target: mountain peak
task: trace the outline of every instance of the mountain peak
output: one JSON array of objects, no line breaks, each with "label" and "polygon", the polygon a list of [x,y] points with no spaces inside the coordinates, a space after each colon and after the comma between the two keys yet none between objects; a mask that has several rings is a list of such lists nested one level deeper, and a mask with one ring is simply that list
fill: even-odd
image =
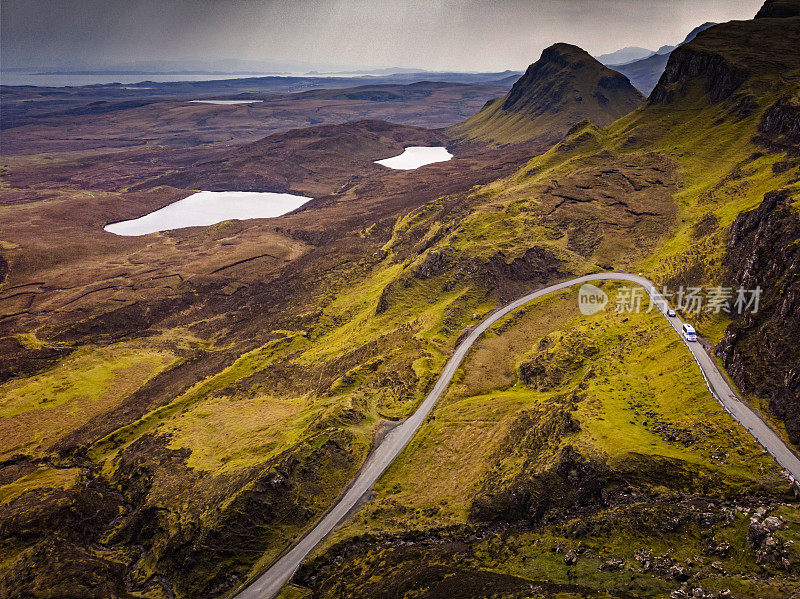
[{"label": "mountain peak", "polygon": [[574,45],[562,42],[558,42],[543,50],[540,61],[551,60],[556,60],[560,57],[588,58],[592,58],[586,51],[579,47]]},{"label": "mountain peak", "polygon": [[[531,108],[538,112],[551,112],[564,103],[575,102],[584,102],[584,96],[588,96],[585,100],[593,99],[604,105],[608,103],[608,99],[591,87],[609,90],[623,90],[630,86],[631,95],[635,97],[639,95],[625,76],[604,66],[580,47],[564,43],[557,43],[545,49],[538,61],[529,66],[526,72],[514,85],[504,100],[502,107],[504,111],[513,111]],[[601,122],[595,123],[602,126],[612,121],[600,118]]]},{"label": "mountain peak", "polygon": [[452,130],[458,135],[500,143],[514,143],[536,139],[553,143],[562,137],[576,123],[588,118],[598,126],[605,126],[642,104],[645,100],[625,76],[604,66],[580,47],[565,43],[558,43],[544,49],[539,60],[532,64],[514,85],[507,95],[489,103],[475,116]]}]

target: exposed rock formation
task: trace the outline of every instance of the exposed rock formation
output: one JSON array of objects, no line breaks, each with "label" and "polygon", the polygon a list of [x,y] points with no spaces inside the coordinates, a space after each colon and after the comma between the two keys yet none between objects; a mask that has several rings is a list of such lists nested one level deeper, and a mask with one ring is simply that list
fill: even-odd
[{"label": "exposed rock formation", "polygon": [[[783,19],[759,19],[742,22],[731,22],[718,25],[700,33],[695,39],[672,52],[664,72],[648,100],[649,104],[668,104],[685,93],[694,79],[702,78],[708,99],[713,103],[728,99],[743,86],[746,81],[764,78],[770,87],[775,84],[775,73],[792,72],[798,67],[797,47],[800,42],[800,21],[794,17]],[[762,96],[766,87],[755,87],[748,90],[752,96]],[[770,52],[763,52],[766,47],[770,48]]]},{"label": "exposed rock formation", "polygon": [[759,124],[760,141],[779,151],[784,150],[791,156],[800,156],[800,107],[788,97],[782,97],[765,111]]},{"label": "exposed rock formation", "polygon": [[769,398],[771,411],[784,421],[791,441],[796,444],[800,443],[800,349],[797,342],[800,336],[800,215],[790,204],[787,191],[768,192],[757,209],[738,215],[730,230],[726,262],[730,286],[748,289],[763,288],[758,314],[733,315],[737,318],[727,329],[717,351],[730,375],[743,391]]},{"label": "exposed rock formation", "polygon": [[709,99],[713,102],[718,102],[731,96],[747,78],[747,72],[734,66],[721,55],[699,51],[692,46],[683,46],[672,53],[662,76],[649,98],[648,104],[671,104],[676,93],[681,94],[685,93],[689,82],[702,74],[706,80],[706,89]]}]

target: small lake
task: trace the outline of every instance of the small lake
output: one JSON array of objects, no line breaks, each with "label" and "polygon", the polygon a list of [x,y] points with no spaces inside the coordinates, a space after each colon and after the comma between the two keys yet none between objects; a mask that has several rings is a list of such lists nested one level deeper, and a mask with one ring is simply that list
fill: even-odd
[{"label": "small lake", "polygon": [[197,103],[219,105],[228,105],[249,104],[263,102],[263,100],[191,100],[190,103]]},{"label": "small lake", "polygon": [[454,156],[449,153],[445,147],[430,147],[413,146],[406,147],[403,153],[397,156],[381,160],[375,161],[376,163],[393,169],[406,170],[412,170],[428,164],[450,160]]},{"label": "small lake", "polygon": [[227,220],[236,219],[240,220],[277,217],[296,209],[313,198],[282,193],[264,192],[247,192],[233,191],[221,192],[201,191],[139,218],[105,225],[104,230],[121,236],[139,236],[161,231],[190,227],[211,225]]}]

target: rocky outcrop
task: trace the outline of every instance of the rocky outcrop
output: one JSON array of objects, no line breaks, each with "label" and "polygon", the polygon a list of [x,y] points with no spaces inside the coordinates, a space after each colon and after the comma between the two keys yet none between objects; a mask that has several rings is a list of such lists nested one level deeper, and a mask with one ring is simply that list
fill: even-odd
[{"label": "rocky outcrop", "polygon": [[125,588],[126,564],[100,551],[93,544],[97,542],[105,525],[119,514],[122,506],[103,480],[84,473],[79,484],[68,490],[54,489],[34,489],[0,505],[0,552],[5,556],[26,556],[27,560],[14,559],[6,560],[0,572],[0,597],[129,597]]},{"label": "rocky outcrop", "polygon": [[793,551],[792,544],[785,541],[777,532],[784,526],[783,520],[777,516],[770,516],[765,518],[757,513],[751,518],[747,533],[748,547],[754,552],[756,563],[775,565],[788,570],[793,569]]},{"label": "rocky outcrop", "polygon": [[563,276],[566,272],[564,263],[548,249],[537,246],[528,249],[523,256],[515,258],[509,262],[503,253],[499,252],[487,260],[476,260],[469,270],[477,273],[478,280],[487,288],[494,290],[502,300],[520,295],[520,285],[524,285],[526,289],[532,284],[543,284]]},{"label": "rocky outcrop", "polygon": [[382,291],[376,306],[375,314],[378,316],[384,313],[388,310],[389,306],[389,297],[392,291],[392,283],[386,285]]},{"label": "rocky outcrop", "polygon": [[800,155],[800,107],[793,103],[790,97],[782,97],[765,111],[759,124],[760,140],[770,146],[776,146],[777,151],[786,151],[789,155],[796,156]]},{"label": "rocky outcrop", "polygon": [[443,250],[441,251],[432,251],[427,254],[422,264],[414,271],[413,276],[418,279],[425,280],[441,274],[450,268],[452,263],[452,258],[449,251]]},{"label": "rocky outcrop", "polygon": [[728,285],[734,288],[763,288],[758,313],[734,314],[734,321],[727,329],[716,350],[729,374],[744,392],[768,398],[771,411],[785,423],[791,443],[800,444],[800,349],[797,342],[800,337],[800,215],[793,207],[787,192],[782,190],[768,193],[758,208],[739,215],[731,226],[725,263],[728,274]]},{"label": "rocky outcrop", "polygon": [[685,93],[689,82],[702,75],[705,79],[705,88],[710,100],[715,103],[727,99],[744,83],[748,76],[747,71],[733,65],[720,54],[699,50],[690,44],[679,48],[672,52],[660,80],[652,92],[648,100],[649,105],[673,103],[676,97]]},{"label": "rocky outcrop", "polygon": [[[672,51],[662,76],[647,101],[651,105],[672,104],[685,96],[695,82],[703,84],[707,100],[714,104],[729,99],[734,116],[742,116],[753,110],[747,107],[766,95],[768,89],[778,89],[790,81],[787,75],[796,71],[800,63],[797,48],[800,43],[800,22],[793,13],[800,9],[798,0],[780,0],[766,4],[761,16],[782,15],[795,18],[769,18],[746,21],[733,21],[712,27],[702,32],[693,40]],[[693,94],[689,101],[694,102],[697,98]]]},{"label": "rocky outcrop", "polygon": [[656,85],[666,66],[670,54],[675,48],[683,45],[693,40],[697,34],[717,24],[713,22],[706,22],[692,30],[678,46],[664,46],[656,53],[646,57],[623,64],[614,65],[614,69],[628,77],[632,84],[646,95],[650,94]]}]

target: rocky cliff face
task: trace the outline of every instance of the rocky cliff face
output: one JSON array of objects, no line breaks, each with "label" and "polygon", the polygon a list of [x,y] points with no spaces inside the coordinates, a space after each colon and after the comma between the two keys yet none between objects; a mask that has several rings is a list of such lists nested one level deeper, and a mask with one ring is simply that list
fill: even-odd
[{"label": "rocky cliff face", "polygon": [[708,100],[713,104],[730,98],[732,102],[740,101],[742,93],[761,99],[768,94],[768,89],[784,88],[798,67],[797,47],[800,42],[800,0],[781,0],[766,5],[758,15],[772,18],[758,18],[751,21],[733,21],[715,26],[699,33],[696,38],[672,52],[660,80],[649,97],[648,103],[652,105],[671,104],[681,98],[695,79],[703,81]]},{"label": "rocky cliff face", "polygon": [[613,65],[615,69],[626,76],[636,88],[647,95],[651,93],[665,69],[670,54],[674,49],[692,41],[700,32],[718,24],[713,22],[707,22],[692,30],[678,46],[663,46],[656,54],[624,64]]},{"label": "rocky cliff face", "polygon": [[727,329],[717,351],[727,371],[744,392],[769,398],[770,408],[777,417],[783,420],[792,443],[800,444],[800,303],[800,214],[792,207],[787,191],[768,192],[759,208],[739,215],[730,229],[726,262],[729,286],[753,289],[759,286],[763,291],[758,313],[739,316]]},{"label": "rocky cliff face", "polygon": [[748,77],[747,71],[736,67],[726,60],[722,55],[708,52],[700,51],[692,46],[683,46],[672,52],[664,72],[650,96],[648,101],[649,105],[660,104],[671,104],[677,95],[685,93],[688,83],[700,75],[706,76],[706,91],[710,100],[714,102],[718,102],[731,96]]},{"label": "rocky cliff face", "polygon": [[759,124],[760,141],[766,146],[774,148],[779,151],[786,151],[789,156],[800,156],[800,106],[790,97],[782,97],[765,111]]}]

